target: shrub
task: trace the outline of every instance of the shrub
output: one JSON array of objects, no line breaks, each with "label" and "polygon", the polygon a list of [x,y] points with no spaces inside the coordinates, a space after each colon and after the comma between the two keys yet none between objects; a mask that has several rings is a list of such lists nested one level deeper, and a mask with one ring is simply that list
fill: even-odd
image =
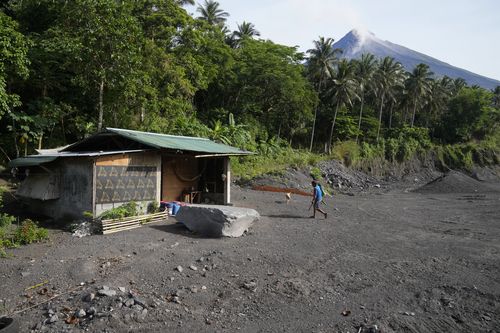
[{"label": "shrub", "polygon": [[138,215],[138,205],[134,202],[132,201],[104,212],[100,215],[100,218],[104,220],[107,219],[116,219]]},{"label": "shrub", "polygon": [[310,175],[313,179],[318,180],[322,178],[322,174],[320,169],[317,167],[313,167],[310,172]]},{"label": "shrub", "polygon": [[48,239],[48,232],[46,229],[38,227],[37,223],[29,219],[25,219],[21,224],[15,231],[13,237],[13,243],[20,244],[31,244],[31,243],[43,240]]}]

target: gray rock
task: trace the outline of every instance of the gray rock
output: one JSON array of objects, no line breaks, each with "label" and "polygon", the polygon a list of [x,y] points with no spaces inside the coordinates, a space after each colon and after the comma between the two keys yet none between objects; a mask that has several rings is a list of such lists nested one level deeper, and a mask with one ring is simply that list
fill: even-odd
[{"label": "gray rock", "polygon": [[81,309],[75,312],[75,316],[78,318],[82,318],[86,317],[87,314],[86,314],[85,310]]},{"label": "gray rock", "polygon": [[95,315],[97,311],[95,307],[91,307],[86,310],[87,315]]},{"label": "gray rock", "polygon": [[48,322],[50,323],[54,323],[58,321],[59,319],[57,314],[55,314],[51,316],[50,317]]},{"label": "gray rock", "polygon": [[135,303],[134,299],[132,298],[129,299],[124,302],[124,304],[125,306],[130,307],[134,305]]},{"label": "gray rock", "polygon": [[176,269],[178,272],[182,272],[183,271],[183,267],[179,265],[179,266],[176,267]]},{"label": "gray rock", "polygon": [[125,293],[126,292],[126,288],[122,287],[117,288],[121,291],[119,292]]},{"label": "gray rock", "polygon": [[143,307],[137,304],[134,305],[130,308],[136,311],[142,311],[143,309]]},{"label": "gray rock", "polygon": [[104,289],[104,286],[103,289],[98,290],[97,293],[98,295],[103,296],[111,297],[116,296],[117,292],[114,290],[107,288],[109,289]]},{"label": "gray rock", "polygon": [[260,218],[259,213],[253,209],[237,207],[216,205],[189,205],[182,208],[177,215],[176,219],[185,225],[190,230],[206,236],[215,237],[240,237],[243,233],[249,229],[252,224]]},{"label": "gray rock", "polygon": [[147,306],[146,301],[140,298],[136,297],[134,297],[133,300],[134,300],[134,304],[136,304],[142,306],[143,308],[147,308]]},{"label": "gray rock", "polygon": [[92,302],[94,300],[95,296],[95,294],[94,293],[90,293],[86,295],[83,299],[83,301],[88,302]]},{"label": "gray rock", "polygon": [[198,268],[196,266],[192,265],[190,265],[189,268],[194,271],[197,271]]}]

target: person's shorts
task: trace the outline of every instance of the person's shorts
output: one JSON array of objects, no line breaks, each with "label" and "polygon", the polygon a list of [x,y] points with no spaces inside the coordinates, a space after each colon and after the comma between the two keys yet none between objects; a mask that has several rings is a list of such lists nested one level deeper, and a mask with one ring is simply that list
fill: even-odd
[{"label": "person's shorts", "polygon": [[314,207],[317,209],[321,208],[320,207],[321,201],[323,200],[319,200],[314,202]]}]

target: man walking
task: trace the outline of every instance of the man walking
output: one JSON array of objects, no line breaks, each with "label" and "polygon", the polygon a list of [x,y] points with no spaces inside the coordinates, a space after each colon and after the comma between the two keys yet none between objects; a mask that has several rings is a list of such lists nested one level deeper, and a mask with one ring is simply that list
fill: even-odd
[{"label": "man walking", "polygon": [[314,205],[313,216],[311,216],[311,218],[315,218],[316,212],[316,210],[323,214],[326,220],[327,217],[327,213],[322,210],[321,211],[320,205],[323,199],[323,192],[320,185],[315,181],[312,181],[313,193],[313,198],[311,204],[313,207]]}]

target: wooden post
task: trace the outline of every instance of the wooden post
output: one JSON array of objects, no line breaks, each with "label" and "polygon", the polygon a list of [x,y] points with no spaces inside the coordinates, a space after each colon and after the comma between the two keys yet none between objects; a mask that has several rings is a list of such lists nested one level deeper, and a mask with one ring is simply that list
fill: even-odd
[{"label": "wooden post", "polygon": [[226,176],[224,182],[224,204],[227,205],[231,204],[230,193],[231,176],[230,163],[230,158],[225,156],[224,161],[224,175]]}]

